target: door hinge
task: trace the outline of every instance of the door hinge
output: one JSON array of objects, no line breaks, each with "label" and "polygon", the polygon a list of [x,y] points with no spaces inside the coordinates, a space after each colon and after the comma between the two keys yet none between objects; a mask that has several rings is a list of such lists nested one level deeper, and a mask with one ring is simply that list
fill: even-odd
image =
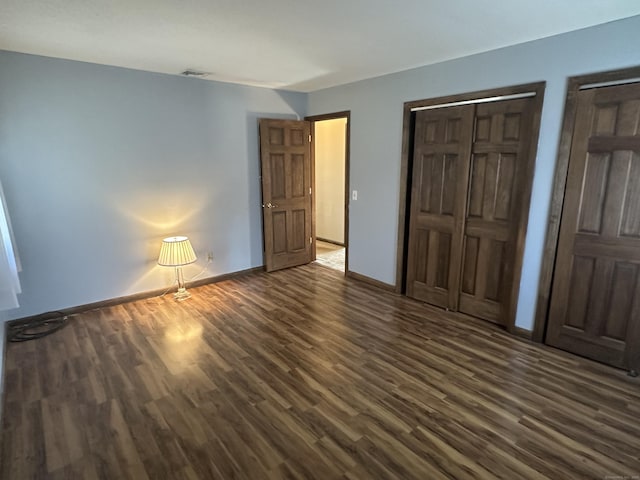
[{"label": "door hinge", "polygon": [[312,244],[312,237],[309,237],[310,244]]},{"label": "door hinge", "polygon": [[312,187],[309,187],[309,195],[312,195]]},{"label": "door hinge", "polygon": [[313,135],[309,134],[308,139],[309,139],[309,143],[313,142],[312,141],[312,136]]}]

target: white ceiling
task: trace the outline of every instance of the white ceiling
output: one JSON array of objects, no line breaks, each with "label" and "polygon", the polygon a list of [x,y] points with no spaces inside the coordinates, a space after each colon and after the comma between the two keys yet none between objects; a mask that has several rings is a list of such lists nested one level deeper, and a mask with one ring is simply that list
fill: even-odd
[{"label": "white ceiling", "polygon": [[640,14],[640,0],[315,0],[58,0],[0,0],[0,49],[171,74],[176,74],[188,68],[212,72],[208,79],[306,92],[494,49]]}]

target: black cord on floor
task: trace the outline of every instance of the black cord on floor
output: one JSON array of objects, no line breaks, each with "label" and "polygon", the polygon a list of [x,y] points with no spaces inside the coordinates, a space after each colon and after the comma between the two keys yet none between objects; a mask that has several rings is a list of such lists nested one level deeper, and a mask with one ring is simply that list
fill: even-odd
[{"label": "black cord on floor", "polygon": [[10,342],[21,342],[41,338],[54,332],[64,327],[68,322],[69,317],[62,312],[58,311],[53,311],[42,314],[25,321],[21,321],[9,322],[7,330],[7,337]]}]

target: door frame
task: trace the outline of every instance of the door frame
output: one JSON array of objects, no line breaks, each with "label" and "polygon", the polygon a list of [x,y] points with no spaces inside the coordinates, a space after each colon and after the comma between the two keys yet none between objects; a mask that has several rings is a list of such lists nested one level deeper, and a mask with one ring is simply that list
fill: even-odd
[{"label": "door frame", "polygon": [[513,275],[514,281],[509,292],[505,322],[506,329],[512,333],[516,333],[515,320],[520,283],[526,233],[528,224],[530,201],[539,135],[541,114],[546,81],[504,87],[407,102],[404,102],[401,164],[397,243],[395,292],[404,295],[406,291],[406,279],[410,201],[412,178],[413,149],[415,125],[415,113],[413,109],[438,105],[456,104],[458,102],[470,102],[477,103],[497,97],[533,93],[534,102],[532,124],[532,135],[535,140],[530,142],[527,164],[525,168],[525,175],[528,180],[523,192],[514,251],[515,255]]},{"label": "door frame", "polygon": [[595,88],[599,86],[610,86],[619,84],[640,82],[640,67],[629,68],[570,77],[568,81],[563,120],[557,156],[547,228],[542,259],[532,340],[543,344],[545,340],[553,282],[553,273],[555,269],[559,236],[570,156],[578,102],[577,97],[579,91],[588,88]]},{"label": "door frame", "polygon": [[312,146],[311,151],[311,169],[313,190],[312,201],[312,236],[313,240],[312,249],[312,261],[316,260],[316,212],[315,171],[315,122],[329,120],[346,118],[345,146],[345,169],[344,173],[345,187],[344,234],[345,256],[345,269],[344,273],[346,277],[349,271],[348,267],[349,253],[349,229],[350,183],[349,177],[350,169],[350,139],[351,111],[342,111],[332,113],[308,116],[304,118],[311,123]]}]

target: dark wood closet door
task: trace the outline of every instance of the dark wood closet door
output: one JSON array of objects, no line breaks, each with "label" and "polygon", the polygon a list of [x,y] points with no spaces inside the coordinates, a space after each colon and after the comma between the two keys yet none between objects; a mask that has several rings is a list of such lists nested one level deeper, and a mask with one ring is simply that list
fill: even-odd
[{"label": "dark wood closet door", "polygon": [[640,84],[632,84],[580,91],[572,144],[552,292],[546,343],[621,368],[640,369]]},{"label": "dark wood closet door", "polygon": [[505,315],[509,306],[511,286],[514,281],[515,248],[514,244],[518,230],[520,207],[527,184],[526,172],[529,160],[534,98],[525,98],[477,105],[476,111],[464,233],[459,308],[462,312],[501,324],[505,324]]},{"label": "dark wood closet door", "polygon": [[446,308],[457,309],[463,218],[469,172],[469,161],[473,122],[474,106],[468,106],[418,111],[416,115],[409,240],[408,248],[407,295],[426,302]]},{"label": "dark wood closet door", "polygon": [[299,121],[261,119],[259,123],[262,184],[264,259],[266,270],[271,271],[309,263],[312,259],[311,239],[312,235],[311,170],[310,121]]}]

